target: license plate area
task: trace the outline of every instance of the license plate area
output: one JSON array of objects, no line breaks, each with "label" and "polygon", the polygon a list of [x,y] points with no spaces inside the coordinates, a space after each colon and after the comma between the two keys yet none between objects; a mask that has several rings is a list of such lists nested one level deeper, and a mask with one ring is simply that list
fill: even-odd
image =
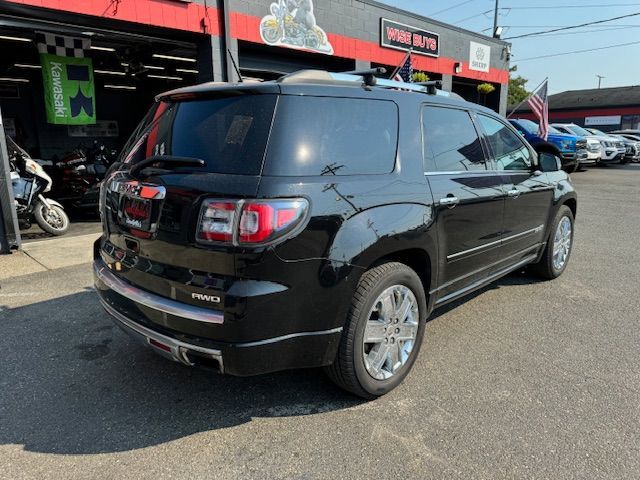
[{"label": "license plate area", "polygon": [[110,189],[114,194],[118,195],[117,208],[117,219],[119,224],[131,233],[136,232],[140,233],[145,232],[145,238],[152,238],[152,234],[155,234],[158,226],[158,221],[162,207],[166,194],[166,189],[162,186],[139,182],[135,180],[127,181],[115,181],[111,184]]},{"label": "license plate area", "polygon": [[119,212],[119,222],[126,227],[149,232],[152,226],[152,200],[124,195],[122,194]]}]

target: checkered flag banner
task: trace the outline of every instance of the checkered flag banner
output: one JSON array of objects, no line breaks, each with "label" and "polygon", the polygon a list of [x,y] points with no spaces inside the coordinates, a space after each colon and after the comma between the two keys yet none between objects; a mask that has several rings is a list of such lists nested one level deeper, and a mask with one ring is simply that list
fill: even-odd
[{"label": "checkered flag banner", "polygon": [[51,54],[59,56],[67,57],[84,58],[85,53],[90,47],[90,39],[82,38],[78,38],[66,36],[43,32],[36,32],[36,39],[38,52],[42,54]]}]

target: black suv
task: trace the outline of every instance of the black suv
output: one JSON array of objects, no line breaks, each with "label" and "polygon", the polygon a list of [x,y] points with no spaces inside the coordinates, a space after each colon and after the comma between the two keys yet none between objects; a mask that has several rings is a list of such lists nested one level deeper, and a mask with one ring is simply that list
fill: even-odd
[{"label": "black suv", "polygon": [[399,384],[414,364],[431,310],[479,288],[508,273],[531,263],[546,278],[558,277],[567,265],[572,244],[577,197],[568,177],[560,168],[559,159],[549,154],[537,155],[505,119],[489,110],[427,86],[402,84],[363,74],[335,74],[319,71],[304,71],[262,84],[205,84],[163,93],[135,132],[105,180],[100,197],[104,234],[95,244],[95,285],[101,301],[118,325],[158,353],[188,365],[207,365],[232,375],[251,375],[291,368],[324,366],[336,384],[367,399],[383,395]]}]

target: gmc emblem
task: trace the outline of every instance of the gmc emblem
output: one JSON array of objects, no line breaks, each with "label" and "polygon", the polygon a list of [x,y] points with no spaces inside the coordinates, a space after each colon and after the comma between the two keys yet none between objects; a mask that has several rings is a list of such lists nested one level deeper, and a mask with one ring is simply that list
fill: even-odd
[{"label": "gmc emblem", "polygon": [[220,303],[220,297],[218,296],[204,294],[196,293],[192,293],[191,295],[192,299],[210,302],[215,303]]}]

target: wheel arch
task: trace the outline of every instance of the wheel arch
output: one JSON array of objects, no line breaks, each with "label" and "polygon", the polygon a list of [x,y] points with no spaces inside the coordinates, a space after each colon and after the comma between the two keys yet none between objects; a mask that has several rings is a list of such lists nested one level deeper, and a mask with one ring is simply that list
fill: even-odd
[{"label": "wheel arch", "polygon": [[561,204],[568,206],[572,213],[575,220],[577,213],[577,200],[574,198],[569,198]]},{"label": "wheel arch", "polygon": [[555,145],[549,142],[540,142],[534,146],[534,150],[538,153],[545,152],[560,156],[561,154],[559,148]]},{"label": "wheel arch", "polygon": [[433,263],[434,257],[426,250],[422,248],[408,248],[391,252],[375,259],[368,264],[365,271],[367,271],[379,265],[390,262],[398,262],[408,266],[417,274],[422,284],[427,304],[427,317],[433,309],[433,296],[429,294],[431,288],[436,282],[436,267]]}]

